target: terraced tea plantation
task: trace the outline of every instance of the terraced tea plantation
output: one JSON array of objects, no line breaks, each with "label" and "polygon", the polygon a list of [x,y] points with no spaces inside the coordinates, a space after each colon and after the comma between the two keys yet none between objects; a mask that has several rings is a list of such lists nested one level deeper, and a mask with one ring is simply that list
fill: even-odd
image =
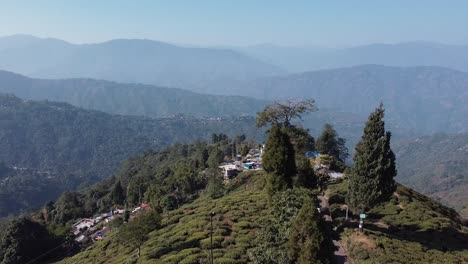
[{"label": "terraced tea plantation", "polygon": [[[182,264],[209,263],[210,245],[210,212],[214,211],[216,214],[213,218],[213,255],[215,263],[248,263],[247,249],[252,247],[253,242],[260,218],[269,216],[266,194],[262,191],[264,182],[264,174],[261,172],[241,173],[235,181],[227,186],[227,193],[224,197],[217,199],[211,199],[203,195],[195,201],[180,208],[163,214],[162,228],[150,234],[150,238],[142,247],[141,257],[138,259],[138,263],[178,263]],[[114,230],[112,235],[90,247],[81,253],[60,263],[137,263],[136,252],[117,243],[118,230]]]},{"label": "terraced tea plantation", "polygon": [[446,207],[433,200],[399,184],[397,191],[389,202],[372,209],[368,212],[368,216],[365,220],[365,232],[360,234],[357,230],[358,221],[356,216],[351,216],[351,220],[345,224],[345,208],[344,204],[347,186],[345,181],[329,185],[328,194],[331,212],[334,219],[334,223],[342,228],[341,238],[347,247],[348,255],[357,263],[468,263],[468,229],[458,214],[452,209]]}]

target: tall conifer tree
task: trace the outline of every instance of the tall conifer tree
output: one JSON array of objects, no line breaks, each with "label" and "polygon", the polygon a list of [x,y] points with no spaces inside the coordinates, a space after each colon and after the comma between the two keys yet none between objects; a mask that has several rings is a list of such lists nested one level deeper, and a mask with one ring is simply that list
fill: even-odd
[{"label": "tall conifer tree", "polygon": [[124,191],[121,184],[120,180],[118,180],[113,187],[111,194],[112,200],[116,205],[123,205],[125,200],[125,196]]},{"label": "tall conifer tree", "polygon": [[292,185],[292,178],[296,173],[295,156],[294,149],[290,141],[288,134],[282,130],[279,126],[273,125],[269,132],[269,134],[265,148],[265,152],[262,159],[264,170],[270,175],[270,187],[273,192],[284,190]]},{"label": "tall conifer tree", "polygon": [[316,142],[316,148],[320,153],[329,155],[334,157],[342,162],[344,162],[348,156],[348,150],[345,145],[346,141],[342,138],[338,137],[338,135],[336,131],[331,124],[326,123],[322,133]]},{"label": "tall conifer tree", "polygon": [[396,175],[395,160],[395,156],[390,147],[390,143],[391,133],[385,131],[384,116],[384,109],[382,104],[372,113],[371,113],[365,127],[361,141],[357,144],[354,159],[354,168],[353,173],[349,180],[348,203],[355,209],[366,210],[381,202],[388,200],[396,189],[396,185],[394,178]]},{"label": "tall conifer tree", "polygon": [[320,214],[313,208],[311,199],[305,199],[304,204],[293,222],[286,246],[288,250],[288,255],[291,261],[298,264],[315,263],[322,263],[320,260],[321,246],[323,242],[324,238],[320,225]]}]

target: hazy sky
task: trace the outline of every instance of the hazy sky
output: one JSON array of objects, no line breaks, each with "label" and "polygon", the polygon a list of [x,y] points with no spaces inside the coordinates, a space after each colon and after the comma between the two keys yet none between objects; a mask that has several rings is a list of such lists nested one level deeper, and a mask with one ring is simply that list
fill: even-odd
[{"label": "hazy sky", "polygon": [[90,42],[98,42],[115,38],[147,38],[175,43],[205,45],[246,45],[262,43],[289,45],[344,46],[381,42],[388,43],[411,41],[432,41],[457,44],[468,44],[468,1],[459,0],[390,0],[386,1],[346,0],[325,0],[321,1],[307,0],[276,1],[272,0],[188,0],[184,1],[172,0],[163,1],[151,0],[112,0],[0,0],[0,36],[22,33],[45,37],[54,37],[77,43]]}]

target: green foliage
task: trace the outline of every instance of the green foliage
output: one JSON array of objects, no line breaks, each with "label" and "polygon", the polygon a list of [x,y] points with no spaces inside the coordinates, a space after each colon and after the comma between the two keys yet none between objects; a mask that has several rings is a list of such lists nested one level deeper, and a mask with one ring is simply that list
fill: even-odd
[{"label": "green foliage", "polygon": [[214,133],[212,135],[212,144],[213,142],[215,144],[223,141],[227,141],[228,140],[228,136],[222,133],[218,134]]},{"label": "green foliage", "polygon": [[298,153],[303,154],[308,151],[314,150],[315,148],[315,140],[310,134],[309,130],[295,126],[289,126],[286,130],[294,147],[295,152]]},{"label": "green foliage", "polygon": [[216,199],[222,197],[224,193],[224,186],[222,177],[218,172],[216,169],[209,169],[208,172],[208,183],[206,188],[208,194],[212,199]]},{"label": "green foliage", "polygon": [[320,173],[318,174],[317,175],[317,184],[319,188],[319,190],[323,192],[327,187],[329,183],[331,178],[328,174],[324,173]]},{"label": "green foliage", "polygon": [[[199,191],[205,189],[210,179],[209,175],[216,176],[216,192],[215,196],[219,198],[224,192],[224,187],[217,168],[218,164],[223,158],[223,148],[230,143],[228,142],[214,146],[199,142],[191,145],[176,145],[154,153],[147,153],[139,157],[135,157],[124,162],[116,177],[110,178],[80,192],[64,192],[57,201],[45,207],[44,221],[56,224],[65,224],[79,218],[92,216],[97,213],[108,212],[117,204],[122,205],[127,204],[131,206],[138,205],[143,201],[148,202],[155,210],[172,210],[197,197]],[[116,203],[115,197],[122,198],[120,189],[126,191],[126,201]],[[206,163],[216,167],[205,169]],[[204,155],[210,148],[209,157]]]},{"label": "green foliage", "polygon": [[315,174],[311,164],[310,160],[308,159],[303,155],[297,155],[296,158],[297,175],[294,178],[294,186],[298,187],[302,187],[312,189],[317,187],[317,177]]},{"label": "green foliage", "polygon": [[[345,232],[341,234],[347,246],[348,252],[355,262],[366,263],[463,263],[468,256],[468,251],[464,245],[468,244],[467,228],[463,226],[459,215],[452,209],[446,207],[429,198],[399,184],[395,195],[388,201],[380,204],[368,212],[368,217],[365,221],[365,234],[359,234],[354,230],[345,228]],[[347,195],[347,181],[333,182],[328,188],[327,193],[331,205],[330,209],[335,220],[343,219],[345,211],[341,209],[343,202],[343,197]],[[350,219],[357,218],[350,211]]]},{"label": "green foliage", "polygon": [[[418,191],[437,199],[444,204],[450,206],[455,209],[461,211],[464,205],[468,200],[468,161],[467,157],[468,133],[453,134],[455,135],[439,134],[430,136],[426,136],[411,140],[401,140],[392,145],[398,155],[398,175],[397,180],[401,183],[411,187]],[[463,216],[468,219],[468,210],[464,210]]]},{"label": "green foliage", "polygon": [[111,192],[112,201],[117,205],[123,205],[125,200],[125,194],[121,184],[120,181],[117,181],[113,187],[113,188]]},{"label": "green foliage", "polygon": [[292,186],[292,178],[296,173],[295,156],[293,147],[287,134],[278,126],[273,126],[270,130],[268,136],[263,157],[263,165],[264,169],[269,175],[269,184],[270,192],[274,192],[283,190]]},{"label": "green foliage", "polygon": [[336,130],[331,125],[327,123],[324,127],[323,131],[319,138],[317,139],[316,146],[317,151],[322,154],[326,154],[334,157],[343,163],[349,155],[348,150],[345,145],[346,141],[342,138],[338,137]]},{"label": "green foliage", "polygon": [[[177,116],[168,118],[149,118],[134,116],[111,115],[100,112],[80,109],[64,103],[25,101],[14,96],[2,95],[0,99],[0,119],[2,123],[0,130],[2,137],[0,144],[0,160],[10,169],[14,166],[19,168],[4,173],[8,179],[0,187],[0,217],[34,208],[38,208],[48,201],[55,200],[63,191],[81,189],[110,176],[115,172],[121,162],[132,156],[151,149],[158,150],[176,142],[191,142],[208,138],[211,133],[225,133],[231,136],[245,133],[250,137],[263,132],[254,127],[254,117],[244,117],[212,119]],[[207,156],[205,150],[201,150],[199,159],[194,160],[201,168],[205,164]],[[130,197],[134,201],[138,201],[140,197]],[[122,182],[124,189],[128,187],[126,183]],[[111,199],[105,202],[113,203]]]},{"label": "green foliage", "polygon": [[356,147],[356,153],[354,157],[354,167],[352,176],[350,178],[349,184],[348,203],[355,209],[365,210],[373,207],[379,203],[388,200],[396,189],[396,185],[394,178],[396,175],[395,160],[395,156],[390,147],[390,141],[391,133],[385,131],[383,104],[369,115],[369,119],[366,124],[362,138]]},{"label": "green foliage", "polygon": [[[323,228],[319,224],[321,220],[315,209],[318,202],[313,193],[309,190],[302,188],[295,188],[282,192],[276,193],[273,197],[271,207],[271,217],[263,221],[262,227],[257,233],[254,247],[248,251],[250,259],[255,263],[295,263],[299,257],[305,261],[309,255],[305,250],[314,250],[314,243],[317,242],[320,249],[323,246],[321,241],[310,241],[310,239],[321,238],[325,237]],[[327,256],[323,259],[317,255],[318,251],[313,252],[312,258],[319,259],[326,261]],[[300,246],[294,246],[295,242],[301,244]],[[304,239],[300,237],[306,235]]]},{"label": "green foliage", "polygon": [[324,237],[320,226],[320,216],[315,208],[315,204],[312,204],[312,200],[306,199],[304,202],[302,207],[293,221],[287,244],[288,254],[289,259],[293,262],[302,264],[311,263],[321,263],[319,257],[321,249],[321,246],[325,238]]},{"label": "green foliage", "polygon": [[[162,212],[161,228],[148,234],[148,238],[141,247],[141,256],[138,261],[142,263],[162,263],[167,264],[190,263],[207,263],[209,254],[210,228],[210,212],[215,211],[217,215],[213,218],[214,258],[215,264],[219,261],[240,263],[250,263],[246,251],[253,246],[253,242],[262,220],[269,217],[268,202],[267,195],[262,191],[266,175],[260,171],[250,171],[237,176],[243,178],[243,183],[237,188],[221,198],[214,200],[206,196],[201,196],[190,203],[186,204],[175,210]],[[120,231],[101,242],[93,245],[86,250],[70,258],[64,260],[60,263],[126,263],[134,254],[134,249],[127,247],[116,242],[120,232]]]},{"label": "green foliage", "polygon": [[130,217],[130,212],[129,210],[125,210],[123,216],[124,222],[128,222]]},{"label": "green foliage", "polygon": [[133,249],[138,249],[137,254],[140,258],[140,248],[143,243],[148,239],[149,233],[159,228],[161,223],[161,219],[159,214],[155,210],[151,210],[142,214],[138,216],[128,223],[120,230],[118,238],[119,242]]},{"label": "green foliage", "polygon": [[59,224],[63,224],[76,219],[92,215],[92,212],[87,212],[84,203],[84,195],[76,192],[64,192],[54,204],[52,209],[49,214],[49,220],[53,223]]},{"label": "green foliage", "polygon": [[[24,217],[12,220],[0,229],[2,235],[0,237],[0,263],[5,264],[18,264],[25,263],[33,259],[35,259],[41,256],[41,254],[55,247],[61,243],[61,241],[57,239],[42,225]],[[35,261],[41,261],[40,258]]]}]

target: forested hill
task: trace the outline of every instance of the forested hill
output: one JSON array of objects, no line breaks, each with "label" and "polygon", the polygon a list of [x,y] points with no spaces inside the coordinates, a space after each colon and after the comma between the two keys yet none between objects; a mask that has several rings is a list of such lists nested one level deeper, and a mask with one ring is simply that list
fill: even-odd
[{"label": "forested hill", "polygon": [[[157,119],[111,115],[102,112],[85,110],[63,103],[28,101],[9,95],[0,95],[0,162],[4,162],[8,166],[29,169],[28,175],[23,175],[19,172],[15,173],[16,177],[9,178],[9,183],[0,185],[0,195],[4,195],[27,200],[28,207],[42,205],[45,199],[51,199],[44,194],[43,199],[35,199],[37,193],[46,192],[36,180],[25,180],[33,177],[42,180],[46,178],[38,178],[37,171],[47,172],[58,177],[60,181],[57,187],[57,192],[83,184],[93,182],[111,176],[120,162],[134,155],[150,149],[158,149],[163,146],[175,143],[191,142],[201,139],[206,139],[214,132],[218,133],[223,132],[230,135],[246,134],[250,138],[254,138],[257,133],[261,134],[255,127],[253,118],[247,117],[220,119],[203,119],[179,117]],[[13,207],[0,212],[0,216],[7,214],[14,211],[19,211],[26,208]],[[35,186],[31,192],[22,197],[20,190],[26,190],[31,186]],[[7,202],[2,197],[1,202]]]},{"label": "forested hill", "polygon": [[421,137],[415,140],[398,142],[395,146],[396,153],[398,158],[398,181],[414,188],[419,191],[438,199],[443,203],[460,211],[464,217],[468,217],[468,133],[454,135],[438,134],[431,136]]},{"label": "forested hill", "polygon": [[0,92],[14,94],[22,98],[30,100],[47,100],[70,103],[75,106],[116,114],[127,115],[140,115],[158,117],[179,114],[198,117],[215,116],[219,117],[226,116],[253,115],[265,107],[266,101],[239,96],[219,96],[200,94],[180,89],[159,87],[150,85],[123,83],[117,83],[103,80],[83,79],[52,80],[34,79],[6,71],[0,71]]},{"label": "forested hill", "polygon": [[439,67],[391,67],[376,65],[364,65],[354,67],[315,71],[276,77],[264,78],[249,82],[239,84],[225,85],[225,91],[218,88],[212,90],[213,93],[236,94],[247,94],[253,97],[264,99],[293,98],[314,98],[317,102],[320,109],[329,108],[339,111],[356,114],[366,114],[371,111],[382,101],[385,105],[387,116],[387,124],[399,127],[391,131],[397,133],[404,129],[424,134],[431,134],[435,132],[442,132],[455,133],[468,131],[468,103],[468,73]]}]

